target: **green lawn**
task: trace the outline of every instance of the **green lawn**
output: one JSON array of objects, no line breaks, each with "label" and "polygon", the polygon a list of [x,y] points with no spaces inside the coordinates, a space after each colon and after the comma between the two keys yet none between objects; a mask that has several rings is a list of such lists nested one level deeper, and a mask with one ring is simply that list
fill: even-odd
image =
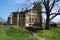
[{"label": "green lawn", "polygon": [[53,28],[49,30],[41,30],[36,32],[36,33],[38,37],[42,37],[46,40],[60,40],[60,28]]},{"label": "green lawn", "polygon": [[[6,26],[0,25],[0,40],[37,40],[37,38],[36,37],[32,37],[32,36],[29,31],[20,27],[12,26]],[[37,37],[41,37],[45,39],[46,40],[60,40],[60,28],[53,28],[49,30],[40,30],[34,33],[37,35]]]},{"label": "green lawn", "polygon": [[[0,40],[38,40],[36,38],[31,36],[30,32],[20,27],[18,28],[15,27],[17,26],[2,26],[1,24],[0,29]],[[14,27],[14,28],[13,29],[13,27]]]}]

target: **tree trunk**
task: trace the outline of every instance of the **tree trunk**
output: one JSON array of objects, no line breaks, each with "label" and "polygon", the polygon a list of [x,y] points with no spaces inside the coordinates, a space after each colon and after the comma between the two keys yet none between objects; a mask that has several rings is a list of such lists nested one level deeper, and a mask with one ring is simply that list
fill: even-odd
[{"label": "tree trunk", "polygon": [[50,22],[49,18],[50,18],[49,14],[46,18],[46,25],[45,29],[48,30],[50,29],[50,24],[49,24]]},{"label": "tree trunk", "polygon": [[40,26],[42,29],[42,13],[40,13]]},{"label": "tree trunk", "polygon": [[45,29],[48,30],[50,29],[50,15],[49,4],[46,4],[45,8],[46,6],[46,25]]}]

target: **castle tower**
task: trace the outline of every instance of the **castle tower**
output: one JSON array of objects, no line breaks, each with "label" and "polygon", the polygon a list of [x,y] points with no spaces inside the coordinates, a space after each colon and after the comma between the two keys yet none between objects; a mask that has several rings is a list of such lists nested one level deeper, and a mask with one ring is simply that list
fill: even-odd
[{"label": "castle tower", "polygon": [[34,2],[34,5],[33,9],[37,11],[37,22],[40,23],[40,27],[42,27],[42,10],[41,3],[39,2]]}]

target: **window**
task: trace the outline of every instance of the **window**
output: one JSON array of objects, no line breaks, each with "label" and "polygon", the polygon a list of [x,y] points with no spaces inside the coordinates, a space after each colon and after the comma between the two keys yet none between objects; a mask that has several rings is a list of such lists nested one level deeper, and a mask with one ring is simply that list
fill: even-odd
[{"label": "window", "polygon": [[31,26],[31,24],[28,25]]},{"label": "window", "polygon": [[32,23],[34,23],[34,18],[32,18]]},{"label": "window", "polygon": [[37,22],[37,18],[35,18],[35,22]]},{"label": "window", "polygon": [[28,23],[28,19],[26,19],[26,23]]},{"label": "window", "polygon": [[33,10],[33,13],[37,13],[37,11]]},{"label": "window", "polygon": [[29,18],[29,23],[31,23],[31,18]]}]

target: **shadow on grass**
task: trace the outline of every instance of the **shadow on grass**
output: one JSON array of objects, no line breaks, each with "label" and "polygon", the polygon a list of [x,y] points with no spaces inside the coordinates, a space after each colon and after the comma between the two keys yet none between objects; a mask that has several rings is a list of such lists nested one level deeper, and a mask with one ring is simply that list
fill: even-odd
[{"label": "shadow on grass", "polygon": [[26,27],[25,29],[29,30],[27,31],[35,32],[39,30],[43,30],[43,28],[39,28],[35,27],[37,28],[31,27]]}]

